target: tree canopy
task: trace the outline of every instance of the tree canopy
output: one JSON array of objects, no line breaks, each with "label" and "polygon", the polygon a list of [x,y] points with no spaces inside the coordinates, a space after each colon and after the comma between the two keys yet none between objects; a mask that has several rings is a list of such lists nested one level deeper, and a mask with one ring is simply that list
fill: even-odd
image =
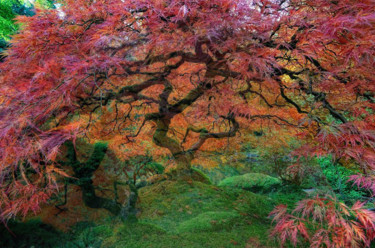
[{"label": "tree canopy", "polygon": [[192,160],[199,157],[199,151],[224,146],[229,138],[239,137],[243,132],[256,131],[261,124],[281,130],[302,140],[303,144],[294,154],[300,156],[331,154],[337,159],[341,158],[356,161],[363,174],[353,179],[374,188],[373,173],[375,166],[374,74],[375,6],[372,0],[273,0],[216,0],[212,1],[196,0],[99,0],[95,1],[65,0],[60,10],[38,9],[35,16],[16,18],[25,25],[13,39],[5,61],[0,66],[0,148],[1,216],[6,219],[18,214],[37,210],[57,188],[56,174],[67,176],[58,163],[62,145],[67,141],[82,137],[91,142],[98,140],[106,141],[119,158],[126,159],[131,155],[140,154],[151,147],[156,154],[168,154],[174,158],[176,177],[189,174]]}]

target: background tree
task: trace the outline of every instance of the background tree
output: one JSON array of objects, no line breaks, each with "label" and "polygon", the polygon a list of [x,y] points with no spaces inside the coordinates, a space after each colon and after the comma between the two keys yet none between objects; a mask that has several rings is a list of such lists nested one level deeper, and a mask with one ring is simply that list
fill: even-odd
[{"label": "background tree", "polygon": [[24,15],[29,16],[34,14],[34,3],[40,7],[45,7],[49,8],[53,7],[52,1],[48,0],[40,0],[34,1],[24,0],[26,1],[20,0],[1,0],[0,3],[0,52],[2,53],[5,48],[7,48],[10,37],[13,34],[18,31],[18,26],[14,20],[17,15]]},{"label": "background tree", "polygon": [[241,127],[257,130],[260,124],[290,130],[291,134],[297,133],[308,142],[298,151],[299,155],[310,156],[330,153],[336,158],[354,159],[365,174],[371,174],[375,166],[374,153],[374,75],[370,72],[374,65],[374,5],[371,0],[313,1],[222,0],[208,1],[158,1],[154,0],[124,1],[119,0],[79,1],[66,0],[61,10],[38,10],[34,17],[18,17],[19,21],[26,23],[21,33],[15,36],[5,62],[1,65],[0,156],[2,164],[0,173],[1,191],[1,210],[3,218],[37,209],[56,189],[53,173],[63,174],[56,163],[60,148],[67,140],[84,137],[90,141],[105,140],[121,159],[126,159],[131,153],[142,153],[146,145],[143,141],[152,141],[155,153],[169,153],[173,158],[176,169],[173,175],[177,177],[189,175],[192,161],[202,149],[214,149],[225,144],[228,138],[235,137]]}]

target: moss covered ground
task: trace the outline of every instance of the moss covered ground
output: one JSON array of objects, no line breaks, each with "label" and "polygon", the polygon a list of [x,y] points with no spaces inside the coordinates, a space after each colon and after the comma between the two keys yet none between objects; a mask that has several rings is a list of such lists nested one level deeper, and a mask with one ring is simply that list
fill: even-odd
[{"label": "moss covered ground", "polygon": [[128,226],[123,226],[116,230],[113,236],[105,241],[105,247],[235,247],[239,245],[244,248],[249,239],[253,238],[254,242],[265,245],[268,241],[267,233],[270,223],[266,216],[272,208],[272,201],[266,197],[236,189],[222,188],[197,182],[190,183],[171,181],[167,181],[145,188],[140,191],[140,200],[141,213],[138,223]]},{"label": "moss covered ground", "polygon": [[[199,182],[164,181],[153,185],[142,188],[139,193],[140,197],[138,221],[131,223],[122,223],[117,220],[109,218],[98,223],[80,223],[73,227],[69,233],[58,232],[50,227],[34,221],[33,229],[39,232],[23,232],[23,239],[16,239],[9,234],[6,239],[2,238],[0,242],[0,247],[52,247],[63,248],[77,247],[140,248],[144,247],[155,248],[183,247],[196,248],[205,247],[209,248],[244,247],[277,247],[276,243],[268,237],[268,231],[271,225],[271,221],[267,216],[276,203],[268,195],[260,195],[237,188],[227,187],[220,187]],[[18,232],[24,228],[17,229],[15,224],[12,229]],[[3,232],[2,237],[6,236]]]}]

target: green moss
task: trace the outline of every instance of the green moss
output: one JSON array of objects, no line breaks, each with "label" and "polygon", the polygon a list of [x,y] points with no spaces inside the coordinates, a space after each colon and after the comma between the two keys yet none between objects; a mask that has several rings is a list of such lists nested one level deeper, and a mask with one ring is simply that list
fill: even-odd
[{"label": "green moss", "polygon": [[272,209],[274,204],[269,198],[235,188],[223,188],[199,182],[188,183],[179,181],[164,181],[157,184],[145,187],[139,190],[141,212],[138,223],[114,226],[113,236],[103,241],[103,247],[114,248],[138,248],[142,247],[157,248],[170,248],[179,247],[194,248],[245,247],[250,239],[255,239],[260,247],[276,247],[278,246],[268,239],[268,231],[271,226],[270,220],[266,217]]},{"label": "green moss", "polygon": [[193,174],[192,175],[193,180],[202,182],[208,184],[212,184],[212,182],[208,176],[201,170],[195,167],[192,167]]},{"label": "green moss", "polygon": [[139,192],[142,213],[140,217],[151,223],[156,223],[167,230],[173,231],[183,221],[195,217],[204,212],[217,211],[226,211],[235,209],[242,213],[249,213],[264,217],[272,210],[271,201],[264,197],[239,189],[231,188],[223,189],[216,186],[206,184],[199,182],[193,182],[191,185],[185,182],[171,181],[165,181],[158,184],[142,188]]},{"label": "green moss", "polygon": [[141,222],[136,224],[119,226],[114,229],[114,234],[111,238],[107,239],[102,243],[102,247],[111,248],[177,248],[175,247],[182,248],[214,248],[223,247],[227,248],[244,247],[249,243],[249,247],[257,247],[255,246],[251,246],[250,239],[257,240],[259,245],[258,247],[277,247],[277,245],[267,240],[267,230],[268,226],[256,223],[251,225],[240,223],[231,230],[204,231],[196,232],[195,233],[187,232],[177,234],[169,233],[157,226]]},{"label": "green moss", "polygon": [[139,223],[119,227],[122,231],[115,237],[111,237],[112,242],[105,243],[105,247],[194,247],[238,247],[229,241],[233,240],[241,247],[245,247],[247,241],[252,236],[262,244],[269,243],[267,232],[271,225],[270,221],[267,216],[274,206],[273,201],[266,197],[236,188],[223,188],[199,182],[188,183],[179,181],[164,181],[157,184],[142,188],[139,192],[141,213],[139,217]]},{"label": "green moss", "polygon": [[302,200],[306,198],[306,194],[302,189],[302,188],[296,185],[290,184],[286,184],[279,188],[276,192],[270,192],[266,195],[273,199],[275,203],[280,204],[284,204],[288,206],[289,208],[294,209],[295,206],[297,202]]},{"label": "green moss", "polygon": [[[21,246],[10,246],[7,239],[2,247],[30,248],[34,244],[38,244],[34,247],[75,248],[87,247],[98,248],[171,248],[179,247],[194,248],[214,248],[223,247],[227,248],[244,247],[278,247],[268,237],[268,231],[271,226],[271,221],[266,217],[273,208],[274,204],[272,200],[264,196],[240,189],[231,187],[221,188],[216,186],[194,181],[190,183],[178,181],[164,181],[159,183],[145,187],[139,190],[140,201],[139,206],[141,210],[138,223],[123,223],[115,219],[109,219],[100,225],[90,222],[81,222],[74,226],[69,233],[60,235],[45,229],[46,235],[51,234],[52,241],[40,235],[32,229],[25,229],[29,236],[41,239],[42,245],[24,239]],[[46,242],[50,242],[53,246],[48,246]]]},{"label": "green moss", "polygon": [[223,186],[234,187],[252,191],[255,192],[268,192],[277,189],[280,185],[281,187],[281,180],[278,179],[261,173],[248,173],[243,175],[230,177],[226,178],[219,183],[219,186]]},{"label": "green moss", "polygon": [[177,233],[190,232],[213,231],[223,230],[225,229],[229,230],[232,229],[233,225],[238,221],[238,217],[240,217],[240,214],[236,212],[226,211],[219,211],[215,212],[207,212],[200,214],[197,216],[181,223],[176,230]]},{"label": "green moss", "polygon": [[[114,228],[112,237],[104,241],[103,247],[141,247],[150,240],[156,240],[160,237],[164,237],[166,231],[156,225],[151,224],[147,223],[137,222],[139,223],[130,223],[118,226]],[[148,247],[147,245],[143,247]]]}]

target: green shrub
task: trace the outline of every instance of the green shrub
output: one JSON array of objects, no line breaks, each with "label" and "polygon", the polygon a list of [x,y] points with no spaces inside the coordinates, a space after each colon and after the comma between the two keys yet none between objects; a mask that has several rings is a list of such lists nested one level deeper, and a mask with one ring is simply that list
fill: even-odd
[{"label": "green shrub", "polygon": [[353,187],[352,183],[348,182],[349,176],[357,174],[357,171],[349,169],[338,164],[334,165],[329,157],[325,157],[318,160],[323,172],[327,182],[332,189],[332,191],[338,195],[338,198],[348,203],[353,203],[358,200],[366,196],[366,191],[360,190],[355,187]]},{"label": "green shrub", "polygon": [[189,220],[183,222],[177,227],[176,231],[177,233],[188,232],[214,231],[217,230],[230,229],[236,221],[237,217],[239,217],[239,214],[235,212],[229,212],[219,211],[217,212],[214,211],[210,212],[206,212],[199,215]]},{"label": "green shrub", "polygon": [[275,189],[281,185],[281,180],[277,179],[279,178],[272,177],[268,175],[260,173],[248,173],[243,175],[237,176],[229,177],[223,180],[219,183],[219,186],[225,186],[241,188],[247,190],[255,192],[267,192],[271,191]]}]

